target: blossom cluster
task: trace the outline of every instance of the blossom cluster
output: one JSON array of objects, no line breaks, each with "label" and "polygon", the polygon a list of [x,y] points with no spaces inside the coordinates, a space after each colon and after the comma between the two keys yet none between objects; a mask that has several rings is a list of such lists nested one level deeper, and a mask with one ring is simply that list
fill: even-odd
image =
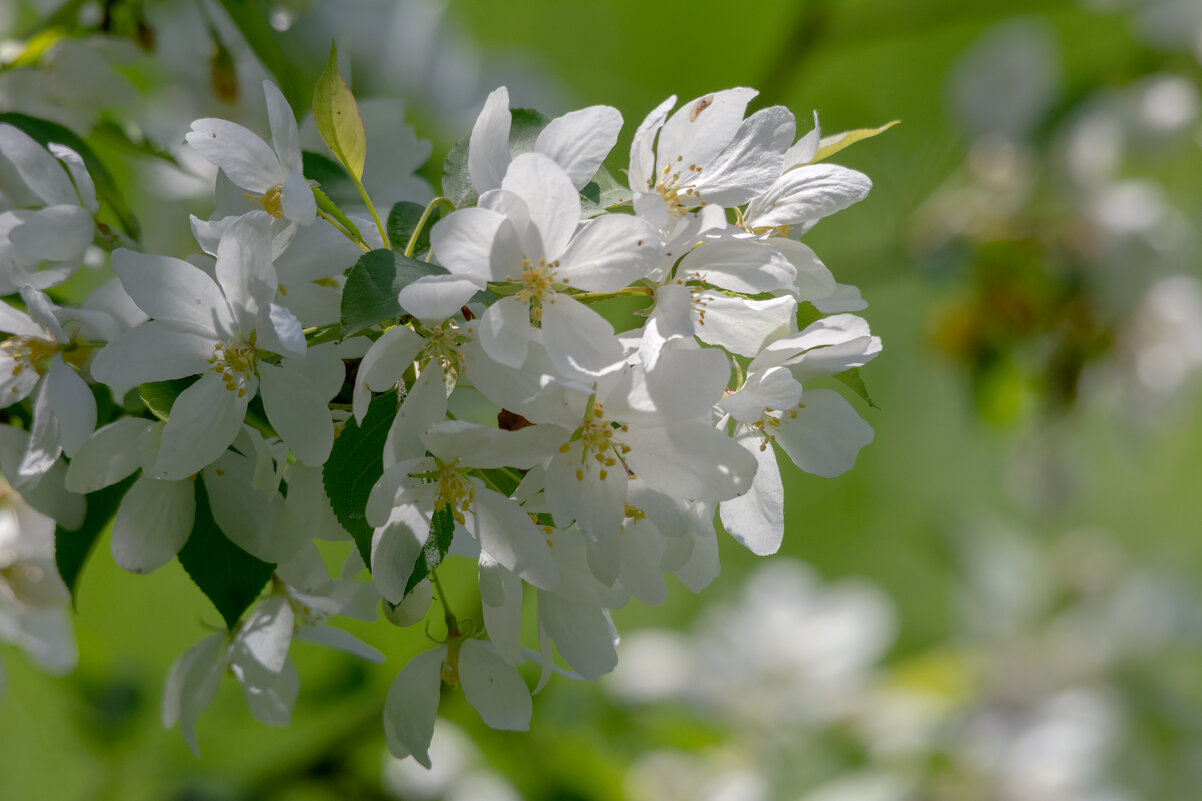
[{"label": "blossom cluster", "polygon": [[[294,111],[274,84],[264,82],[271,141],[225,119],[197,119],[185,137],[190,148],[218,169],[215,214],[191,220],[198,252],[185,259],[145,252],[105,223],[86,153],[1,123],[0,283],[13,301],[0,305],[6,438],[20,445],[2,467],[14,491],[58,523],[58,538],[94,536],[112,519],[112,558],[131,573],[150,573],[176,557],[225,619],[228,628],[204,639],[176,661],[167,680],[162,713],[196,749],[195,722],[227,672],[237,679],[256,719],[286,724],[300,685],[288,652],[293,639],[317,642],[380,662],[383,654],[328,621],[340,615],[372,620],[379,604],[398,626],[424,622],[436,595],[446,630],[401,670],[387,698],[383,724],[392,753],[427,764],[441,684],[458,685],[488,726],[527,729],[532,695],[518,668],[529,661],[541,669],[540,689],[553,671],[592,681],[615,668],[617,636],[609,612],[634,598],[653,605],[667,598],[667,573],[698,592],[718,575],[716,523],[757,555],[776,552],[784,532],[784,494],[776,449],[809,474],[832,477],[849,470],[874,433],[842,393],[813,381],[833,376],[860,392],[857,369],[880,353],[857,289],[839,282],[800,237],[821,219],[866,197],[869,178],[824,159],[875,130],[822,138],[817,126],[798,139],[793,114],[779,106],[746,113],[755,91],[736,87],[679,104],[672,96],[648,115],[632,136],[625,186],[604,169],[624,122],[617,109],[597,105],[551,119],[512,109],[504,87],[490,94],[469,136],[449,157],[441,196],[424,207],[399,202],[384,224],[363,185],[366,139],[356,106],[332,59],[315,92],[314,124],[365,205],[345,212],[312,176]],[[452,555],[476,561],[481,620],[455,614],[437,571]],[[114,278],[76,307],[52,299],[85,261],[103,263],[107,250]],[[314,539],[354,542],[342,574],[332,578]],[[537,600],[537,616],[523,615],[524,598]],[[96,524],[101,500],[114,511]]]}]

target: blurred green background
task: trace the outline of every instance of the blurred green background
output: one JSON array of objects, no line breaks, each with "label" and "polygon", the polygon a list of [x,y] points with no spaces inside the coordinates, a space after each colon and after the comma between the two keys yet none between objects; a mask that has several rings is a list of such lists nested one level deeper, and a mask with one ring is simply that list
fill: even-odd
[{"label": "blurred green background", "polygon": [[[1151,406],[1106,383],[1120,362],[1124,313],[1105,306],[1068,400],[1051,379],[1067,304],[1048,303],[1050,325],[1019,330],[1003,324],[987,349],[947,346],[951,319],[980,321],[1007,302],[1003,287],[1045,298],[1071,284],[1089,303],[1110,278],[1092,274],[1088,248],[1069,258],[1050,232],[1075,227],[1088,204],[1060,173],[1055,160],[1067,124],[1092,100],[1168,72],[1197,87],[1202,73],[1194,53],[1149,37],[1134,6],[1103,10],[1064,0],[986,2],[856,0],[737,4],[712,0],[654,3],[455,0],[442,6],[424,3],[480,62],[466,123],[438,106],[438,88],[408,100],[411,124],[435,146],[423,174],[436,181],[441,160],[498,76],[510,79],[515,106],[536,105],[549,115],[600,102],[620,108],[627,127],[607,166],[624,168],[629,137],[645,113],[671,93],[683,100],[740,84],[760,89],[755,106],[783,104],[796,113],[802,133],[816,108],[825,133],[898,121],[900,126],[840,153],[834,161],[867,173],[875,184],[869,199],[820,223],[805,239],[841,282],[859,285],[885,352],[862,372],[877,409],[855,402],[877,434],[851,472],[834,480],[786,472],[788,530],[781,554],[807,561],[827,581],[861,576],[885,591],[898,623],[878,672],[900,683],[922,667],[949,696],[989,654],[966,634],[964,595],[973,588],[963,557],[986,531],[1006,528],[1037,555],[1051,552],[1068,533],[1089,530],[1118,550],[1124,569],[1146,568],[1190,588],[1202,574],[1202,424],[1192,381]],[[272,730],[252,721],[233,681],[199,721],[200,760],[158,722],[159,695],[168,666],[218,619],[176,563],[144,578],[115,567],[102,539],[80,585],[75,626],[81,657],[77,671],[62,678],[43,676],[13,647],[0,647],[8,677],[0,712],[0,799],[312,799],[401,797],[380,788],[384,747],[378,714],[396,670],[423,645],[422,633],[352,622],[347,626],[389,655],[380,667],[302,644],[292,650],[303,684],[291,727]],[[646,709],[623,706],[604,687],[555,679],[536,699],[532,733],[492,733],[455,692],[447,694],[439,711],[473,738],[486,765],[525,798],[606,801],[639,796],[627,771],[649,749],[665,747],[705,754],[737,736],[726,723],[675,704]],[[1023,205],[1019,233],[953,235],[934,247],[919,235],[933,195],[966,182],[967,160],[983,136],[958,118],[951,90],[974,43],[1014,19],[1043,33],[1059,73],[1054,96],[1015,142],[1034,160],[1038,186]],[[1129,723],[1120,740],[1152,755],[1119,776],[1127,794],[1088,798],[1196,798],[1200,660],[1188,626],[1165,637],[1131,667],[1102,676],[1109,686],[1143,688],[1121,704]],[[792,801],[846,772],[873,768],[873,758],[843,728],[809,725],[810,740],[778,754],[768,798]],[[1156,182],[1192,232],[1202,208],[1198,121],[1192,118],[1179,134],[1124,162],[1122,174]],[[688,631],[701,608],[738,597],[744,579],[762,561],[720,535],[723,575],[700,597],[671,581],[669,602],[653,609],[634,602],[613,616],[625,635],[647,626]],[[296,24],[279,38],[309,58],[298,69],[317,74],[325,55],[294,34],[323,2],[275,6]],[[1009,799],[997,787],[948,784],[912,784],[914,798]],[[13,32],[33,30],[55,4],[18,4],[7,22]],[[133,178],[137,155],[99,145],[115,171]],[[933,756],[913,777],[948,774]],[[145,192],[134,208],[150,220],[156,200]],[[1200,611],[1187,590],[1180,615]],[[151,28],[158,4],[146,2],[144,12]],[[1146,270],[1133,254],[1126,263],[1134,274]],[[470,565],[456,565],[463,583],[470,584]],[[376,54],[355,49],[355,67]],[[1002,278],[980,272],[997,261]],[[1182,258],[1196,279],[1197,259]],[[1122,635],[1100,627],[1099,640]],[[798,637],[787,627],[770,636]]]}]

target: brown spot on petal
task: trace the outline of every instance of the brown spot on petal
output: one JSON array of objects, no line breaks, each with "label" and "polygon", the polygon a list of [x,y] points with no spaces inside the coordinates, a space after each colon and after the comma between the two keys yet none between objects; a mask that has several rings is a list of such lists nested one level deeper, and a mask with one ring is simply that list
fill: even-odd
[{"label": "brown spot on petal", "polygon": [[714,99],[712,94],[699,99],[694,105],[690,113],[690,121],[695,122],[699,115],[706,109],[712,105]]}]

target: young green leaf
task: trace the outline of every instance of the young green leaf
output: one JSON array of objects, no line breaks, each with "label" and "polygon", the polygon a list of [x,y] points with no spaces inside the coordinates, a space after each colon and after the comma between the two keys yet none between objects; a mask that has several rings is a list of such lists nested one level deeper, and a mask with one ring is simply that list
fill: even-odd
[{"label": "young green leaf", "polygon": [[852,368],[833,376],[849,387],[871,408],[878,408],[869,395],[858,368]]},{"label": "young green leaf", "polygon": [[395,318],[404,314],[398,303],[398,292],[405,286],[423,276],[447,273],[445,268],[407,257],[389,250],[378,249],[364,254],[349,273],[343,289],[341,311],[341,331],[344,338],[384,320]]},{"label": "young green leaf", "polygon": [[87,495],[86,514],[82,525],[76,530],[68,530],[60,525],[55,528],[55,562],[61,578],[75,600],[79,577],[96,541],[112,521],[122,498],[136,479],[136,475],[131,475],[124,480]]},{"label": "young green leaf", "polygon": [[179,562],[199,589],[209,598],[223,618],[230,631],[236,626],[241,616],[257,597],[274,572],[276,566],[256,558],[230,541],[212,516],[202,475],[195,477],[196,515],[193,529],[188,540],[178,555]]},{"label": "young green leaf", "polygon": [[314,89],[313,104],[314,119],[319,133],[336,158],[356,180],[361,180],[366,156],[366,135],[363,122],[353,94],[338,70],[336,47],[332,44],[328,63]]},{"label": "young green leaf", "polygon": [[857,142],[877,135],[900,123],[900,120],[894,120],[880,127],[867,129],[859,129],[843,132],[822,138],[819,149],[810,163],[816,163],[827,158]]},{"label": "young green leaf", "polygon": [[197,380],[193,377],[189,377],[142,384],[136,389],[146,407],[158,418],[165,421],[169,419],[170,411],[176,398]]},{"label": "young green leaf", "polygon": [[406,583],[405,594],[409,593],[439,565],[451,546],[455,525],[451,506],[447,504],[434,512],[428,537],[417,559],[413,570]]},{"label": "young green leaf", "polygon": [[303,173],[308,180],[316,182],[324,194],[334,203],[340,205],[355,205],[362,201],[350,176],[340,164],[326,155],[306,150],[302,151]]},{"label": "young green leaf", "polygon": [[551,119],[536,110],[521,108],[513,108],[511,112],[511,123],[509,143],[511,153],[514,157],[532,151],[538,136],[549,123]]},{"label": "young green leaf", "polygon": [[371,489],[383,472],[383,450],[389,429],[398,410],[397,393],[391,392],[375,397],[371,402],[361,426],[351,417],[335,441],[329,457],[323,469],[323,484],[335,515],[339,522],[352,536],[364,562],[370,569],[373,528],[365,521],[365,511]]},{"label": "young green leaf", "polygon": [[464,136],[451,148],[445,160],[441,180],[442,192],[458,209],[475,205],[479,197],[471,182],[468,167],[469,136]]}]

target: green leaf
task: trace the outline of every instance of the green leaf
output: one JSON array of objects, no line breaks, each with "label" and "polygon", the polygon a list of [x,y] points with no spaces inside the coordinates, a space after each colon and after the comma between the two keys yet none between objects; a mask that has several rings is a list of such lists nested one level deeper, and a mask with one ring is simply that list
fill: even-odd
[{"label": "green leaf", "polygon": [[136,240],[141,236],[140,225],[117,187],[116,182],[92,149],[75,133],[59,124],[16,112],[0,113],[0,123],[10,124],[19,129],[44,146],[53,143],[62,144],[76,151],[83,160],[95,185],[99,202],[113,214],[119,226],[132,238]]},{"label": "green leaf", "polygon": [[310,151],[302,151],[303,173],[306,179],[317,182],[322,192],[335,204],[352,206],[361,203],[361,198],[348,173],[339,163],[326,155]]},{"label": "green leaf", "polygon": [[404,314],[398,303],[398,293],[405,286],[423,276],[447,273],[445,268],[407,257],[389,250],[377,249],[364,254],[350,271],[343,289],[341,311],[341,328],[343,339],[383,320],[396,318]]},{"label": "green leaf", "polygon": [[459,209],[475,205],[478,199],[478,195],[471,182],[468,167],[468,157],[470,136],[463,136],[450,150],[444,162],[441,184],[443,196],[447,198]]},{"label": "green leaf", "polygon": [[358,238],[359,241],[363,241],[362,235],[354,222],[318,187],[311,187],[317,207],[328,215],[345,228],[347,232]]},{"label": "green leaf", "polygon": [[869,395],[863,380],[857,367],[838,373],[834,377],[842,382],[853,390],[869,407],[879,409]]},{"label": "green leaf", "polygon": [[332,44],[327,65],[315,87],[313,97],[313,110],[316,126],[322,138],[340,163],[345,167],[354,179],[361,180],[366,157],[366,135],[363,122],[353,94],[338,70],[336,45]]},{"label": "green leaf", "polygon": [[[394,250],[403,254],[426,208],[424,205],[408,201],[400,201],[391,208],[387,223],[387,231]],[[433,226],[443,215],[443,205],[437,205],[432,211],[417,238],[413,253],[418,254],[427,252],[430,248],[430,231]]]},{"label": "green leaf", "polygon": [[511,155],[515,157],[532,151],[538,136],[550,122],[550,118],[533,109],[517,108],[511,110],[512,117],[509,140]]},{"label": "green leaf", "polygon": [[581,189],[582,203],[582,212],[585,217],[593,217],[603,213],[607,208],[629,202],[633,199],[633,194],[628,187],[620,183],[603,165],[592,180]]},{"label": "green leaf", "polygon": [[271,24],[273,9],[266,0],[220,0],[221,5],[264,67],[271,73],[282,92],[294,110],[304,108],[309,100],[309,88],[313,83],[312,73],[298,66],[307,62],[307,49],[302,47],[300,38],[294,32],[278,32]]},{"label": "green leaf", "polygon": [[442,508],[435,511],[432,518],[430,532],[421,552],[416,560],[414,568],[406,584],[405,595],[409,593],[439,565],[451,546],[455,527],[455,523],[450,504],[445,504]]},{"label": "green leaf", "polygon": [[372,488],[383,472],[383,450],[389,429],[398,411],[397,392],[390,392],[375,397],[370,404],[361,426],[353,418],[349,419],[339,435],[323,468],[323,484],[338,522],[352,535],[364,562],[370,569],[373,528],[365,521],[365,509]]},{"label": "green leaf", "polygon": [[798,304],[797,313],[797,323],[798,331],[802,331],[813,323],[822,318],[822,314],[811,302],[802,302]]},{"label": "green leaf", "polygon": [[138,388],[138,392],[145,406],[159,419],[165,421],[169,419],[170,411],[176,399],[179,395],[196,381],[195,377],[184,378],[141,384]]},{"label": "green leaf", "polygon": [[131,475],[122,481],[87,495],[85,519],[78,530],[68,530],[60,525],[55,528],[55,561],[59,573],[74,600],[80,575],[96,541],[112,521],[123,496],[136,479],[136,475]]},{"label": "green leaf", "polygon": [[865,129],[858,129],[844,132],[821,138],[820,146],[810,163],[816,163],[825,159],[851,145],[862,140],[873,137],[900,123],[900,120],[895,120],[877,128]]},{"label": "green leaf", "polygon": [[275,570],[275,565],[258,559],[231,542],[217,524],[211,513],[207,492],[201,474],[195,477],[196,507],[196,519],[190,537],[178,555],[178,560],[198,588],[209,598],[225,621],[228,629],[233,630],[244,612],[255,600]]}]

